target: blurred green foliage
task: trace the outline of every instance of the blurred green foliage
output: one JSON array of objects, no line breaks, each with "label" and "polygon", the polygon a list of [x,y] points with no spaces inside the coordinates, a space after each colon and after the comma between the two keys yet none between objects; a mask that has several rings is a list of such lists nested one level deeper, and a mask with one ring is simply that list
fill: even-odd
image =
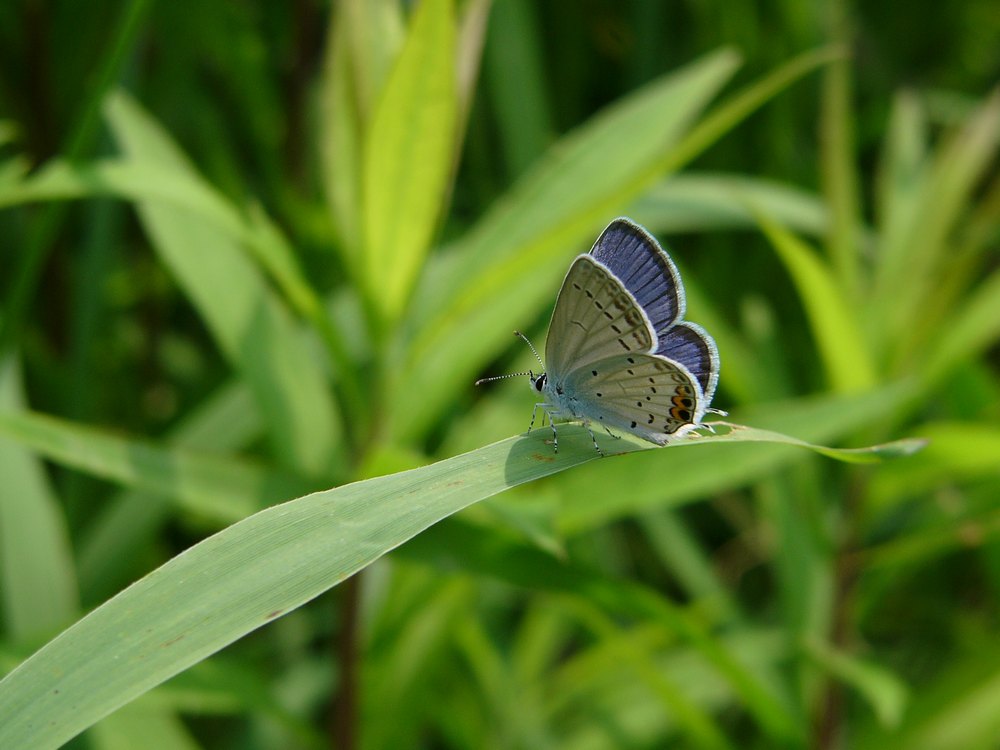
[{"label": "blurred green foliage", "polygon": [[359,577],[200,663],[98,723],[72,746],[247,747],[837,747],[994,748],[1000,728],[1000,394],[1000,184],[997,153],[1000,136],[1000,16],[991,0],[899,6],[845,2],[689,4],[498,0],[150,3],[7,2],[0,6],[0,663],[5,672],[86,612],[203,537],[282,499],[451,457],[525,429],[532,399],[523,382],[474,391],[475,377],[532,365],[510,330],[524,327],[540,342],[562,273],[613,216],[630,214],[667,242],[686,278],[690,316],[717,337],[723,365],[717,404],[739,421],[812,440],[857,445],[917,434],[932,439],[922,454],[877,466],[848,466],[772,444],[651,450],[587,465],[510,491],[429,529]]}]

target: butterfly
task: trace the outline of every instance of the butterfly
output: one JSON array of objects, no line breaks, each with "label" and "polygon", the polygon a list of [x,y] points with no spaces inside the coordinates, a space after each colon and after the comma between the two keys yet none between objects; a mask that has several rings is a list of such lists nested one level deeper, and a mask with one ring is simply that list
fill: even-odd
[{"label": "butterfly", "polygon": [[708,411],[718,382],[719,358],[715,341],[701,326],[683,320],[686,303],[680,276],[673,262],[649,232],[628,218],[617,218],[605,228],[588,254],[580,254],[572,263],[559,292],[552,315],[545,347],[546,362],[542,361],[531,342],[521,332],[514,332],[526,341],[545,371],[537,375],[530,371],[480,380],[476,383],[527,374],[533,389],[545,399],[534,405],[529,433],[540,408],[549,418],[556,453],[559,441],[553,419],[583,422],[598,452],[602,452],[589,425],[600,424],[611,434],[612,428],[660,445],[698,425]]}]

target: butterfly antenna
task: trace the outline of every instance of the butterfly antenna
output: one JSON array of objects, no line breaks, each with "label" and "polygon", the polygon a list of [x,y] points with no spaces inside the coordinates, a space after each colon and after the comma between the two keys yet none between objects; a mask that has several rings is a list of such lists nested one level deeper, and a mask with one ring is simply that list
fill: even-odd
[{"label": "butterfly antenna", "polygon": [[527,343],[527,344],[543,369],[544,370],[545,366],[543,361],[535,348],[532,343],[522,332],[515,330],[514,335],[519,337]]},{"label": "butterfly antenna", "polygon": [[526,376],[524,375],[532,376],[533,372],[527,371],[529,372],[523,372],[511,373],[503,375],[484,378],[480,379],[475,382],[475,386],[485,383],[508,378]]},{"label": "butterfly antenna", "polygon": [[[523,372],[511,373],[503,375],[484,378],[480,379],[475,382],[476,386],[485,383],[508,378],[525,376],[526,375],[530,377],[534,380],[534,373],[531,371],[525,371]],[[525,341],[544,370],[544,364],[536,349],[528,338],[524,334],[519,331],[514,331],[514,335],[519,337]]]}]

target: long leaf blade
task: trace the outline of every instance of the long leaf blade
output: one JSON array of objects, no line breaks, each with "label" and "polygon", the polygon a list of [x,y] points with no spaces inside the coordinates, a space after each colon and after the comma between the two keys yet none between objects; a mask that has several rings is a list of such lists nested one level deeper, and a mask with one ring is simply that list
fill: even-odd
[{"label": "long leaf blade", "polygon": [[[289,467],[319,475],[336,473],[336,462],[344,457],[337,449],[341,438],[335,404],[325,381],[289,308],[272,292],[258,268],[247,257],[245,247],[215,225],[166,205],[139,203],[139,214],[156,250],[198,310],[221,349],[253,390],[267,424],[275,454]],[[108,101],[107,114],[116,136],[130,157],[141,162],[152,162],[186,176],[195,172],[165,132],[129,98],[121,93]]]},{"label": "long leaf blade", "polygon": [[455,25],[451,0],[423,0],[416,9],[406,41],[393,68],[375,112],[366,144],[363,177],[365,256],[365,277],[372,304],[391,320],[401,312],[423,263],[446,196],[451,165],[457,109],[455,70]]},{"label": "long leaf blade", "polygon": [[[126,702],[259,627],[314,598],[436,522],[477,501],[518,485],[597,459],[586,430],[579,426],[566,426],[558,455],[543,439],[547,431],[505,440],[428,466],[308,495],[258,512],[185,551],[107,602],[40,650],[0,682],[0,747],[50,746],[64,742]],[[607,453],[625,453],[649,447],[634,440],[601,438]],[[698,438],[699,444],[726,439],[723,434]],[[772,441],[770,434],[750,438]]]}]

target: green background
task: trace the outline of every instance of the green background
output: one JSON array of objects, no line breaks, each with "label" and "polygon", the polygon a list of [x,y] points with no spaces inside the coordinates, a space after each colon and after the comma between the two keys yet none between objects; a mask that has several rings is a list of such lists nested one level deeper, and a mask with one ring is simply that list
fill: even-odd
[{"label": "green background", "polygon": [[[1000,255],[1000,93],[1000,11],[988,0],[941,4],[464,0],[298,2],[13,2],[0,5],[0,664],[4,674],[44,647],[0,685],[0,746],[302,748],[996,747],[1000,729]],[[556,457],[543,430],[522,441],[533,398],[523,377],[477,389],[475,379],[533,367],[530,351],[509,332],[521,328],[539,345],[567,264],[619,214],[644,223],[670,250],[686,281],[689,316],[716,337],[723,365],[715,405],[742,423],[833,446],[861,446],[915,436],[931,440],[923,451],[877,464],[844,463],[780,444],[716,444],[638,451],[597,461],[585,431],[567,426]],[[85,620],[79,619],[140,578],[141,582]]]}]

